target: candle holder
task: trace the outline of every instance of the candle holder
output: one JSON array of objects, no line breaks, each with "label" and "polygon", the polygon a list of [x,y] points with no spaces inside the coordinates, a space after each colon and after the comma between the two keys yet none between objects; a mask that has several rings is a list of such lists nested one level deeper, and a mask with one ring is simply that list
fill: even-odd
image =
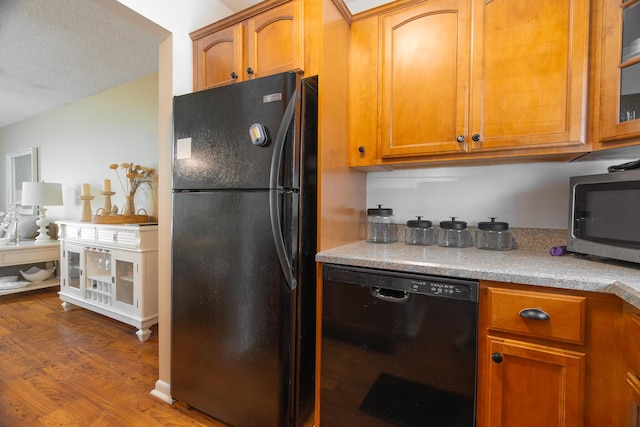
[{"label": "candle holder", "polygon": [[111,196],[117,193],[110,191],[102,191],[101,193],[105,198],[104,210],[103,210],[102,214],[103,216],[107,216],[111,214],[112,211]]},{"label": "candle holder", "polygon": [[91,221],[92,215],[92,213],[90,201],[94,199],[94,196],[81,196],[79,197],[83,202],[83,207],[81,216],[80,221]]}]

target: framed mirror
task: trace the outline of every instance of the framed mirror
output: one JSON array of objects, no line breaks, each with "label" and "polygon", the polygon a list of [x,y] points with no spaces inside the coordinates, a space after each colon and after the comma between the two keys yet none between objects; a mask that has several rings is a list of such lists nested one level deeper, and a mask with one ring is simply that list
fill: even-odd
[{"label": "framed mirror", "polygon": [[6,161],[7,209],[15,204],[18,214],[32,215],[36,215],[36,207],[21,205],[22,193],[22,182],[34,182],[38,181],[38,169],[37,148],[29,148],[9,153],[6,156]]}]

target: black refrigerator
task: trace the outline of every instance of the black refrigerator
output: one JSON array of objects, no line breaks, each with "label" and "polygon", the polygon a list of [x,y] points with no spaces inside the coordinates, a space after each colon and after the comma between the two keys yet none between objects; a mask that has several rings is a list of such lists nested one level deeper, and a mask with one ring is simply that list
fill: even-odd
[{"label": "black refrigerator", "polygon": [[307,425],[312,419],[314,400],[315,340],[315,274],[317,190],[318,77],[302,79],[297,73],[284,73],[181,96],[174,97],[174,135],[172,189],[172,276],[171,393],[173,397],[232,426],[274,427]]}]

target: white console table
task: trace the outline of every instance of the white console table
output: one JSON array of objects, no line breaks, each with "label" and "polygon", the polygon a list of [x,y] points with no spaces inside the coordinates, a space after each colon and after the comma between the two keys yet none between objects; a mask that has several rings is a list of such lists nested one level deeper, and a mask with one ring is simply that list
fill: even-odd
[{"label": "white console table", "polygon": [[59,294],[64,310],[68,311],[75,305],[104,315],[138,328],[136,334],[140,341],[146,341],[151,333],[151,326],[158,323],[158,263],[157,259],[158,245],[158,226],[149,224],[132,224],[120,225],[83,222],[59,221],[60,257],[61,286]]},{"label": "white console table", "polygon": [[[17,244],[11,243],[0,247],[0,267],[17,266],[25,265],[24,271],[28,269],[30,264],[53,261],[58,262],[60,255],[60,245],[58,241],[54,240],[49,243],[37,243],[30,240],[28,241],[21,241]],[[0,296],[3,295],[45,288],[59,286],[59,278],[55,277],[46,281],[34,282],[22,288],[12,289],[0,290]]]}]

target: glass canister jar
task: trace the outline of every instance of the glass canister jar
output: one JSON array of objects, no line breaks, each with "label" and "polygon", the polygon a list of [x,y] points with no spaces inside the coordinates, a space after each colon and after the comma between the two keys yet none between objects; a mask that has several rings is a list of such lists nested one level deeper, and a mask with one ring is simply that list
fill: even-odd
[{"label": "glass canister jar", "polygon": [[407,221],[405,231],[405,243],[409,245],[435,245],[437,242],[437,236],[436,229],[432,227],[432,222],[428,220],[422,220],[419,215],[416,220],[411,220]]},{"label": "glass canister jar", "polygon": [[456,221],[456,217],[452,217],[450,221],[441,221],[439,225],[440,226],[439,233],[438,244],[444,247],[463,248],[472,246],[472,238],[470,230],[467,227],[467,223],[464,221]]},{"label": "glass canister jar", "polygon": [[378,205],[378,208],[367,209],[367,214],[366,241],[373,243],[389,243],[396,242],[396,231],[395,218],[393,215],[393,210],[389,208],[382,208],[382,205]]},{"label": "glass canister jar", "polygon": [[478,228],[476,231],[475,247],[479,249],[496,250],[509,250],[513,248],[513,241],[512,234],[509,230],[509,224],[505,222],[497,222],[495,217],[491,217],[489,222],[482,222],[478,223]]}]

